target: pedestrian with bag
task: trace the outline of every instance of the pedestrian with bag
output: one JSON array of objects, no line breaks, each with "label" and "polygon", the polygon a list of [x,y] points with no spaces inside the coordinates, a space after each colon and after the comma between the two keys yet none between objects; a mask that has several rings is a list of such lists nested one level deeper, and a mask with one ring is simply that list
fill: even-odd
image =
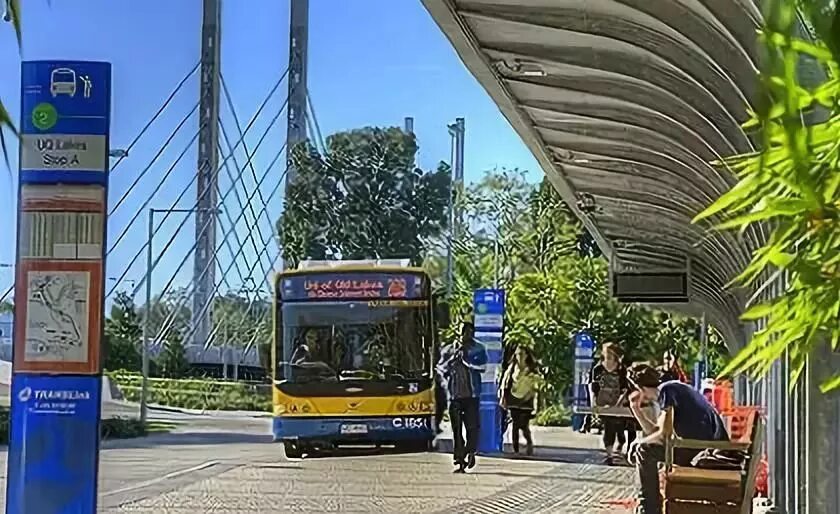
[{"label": "pedestrian with bag", "polygon": [[526,455],[533,455],[533,440],[530,428],[530,421],[534,414],[538,383],[540,379],[538,365],[532,351],[523,346],[517,346],[515,351],[514,358],[505,371],[502,377],[499,396],[502,408],[508,412],[512,421],[512,443],[514,452],[519,454],[520,431],[526,442]]}]

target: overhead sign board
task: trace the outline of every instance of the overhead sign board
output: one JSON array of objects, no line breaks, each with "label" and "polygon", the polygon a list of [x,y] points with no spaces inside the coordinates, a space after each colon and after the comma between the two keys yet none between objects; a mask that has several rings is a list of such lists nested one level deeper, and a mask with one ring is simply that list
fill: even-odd
[{"label": "overhead sign board", "polygon": [[685,271],[676,271],[672,272],[641,272],[627,273],[613,272],[611,283],[613,296],[620,302],[647,303],[687,303],[689,299],[689,273]]},{"label": "overhead sign board", "polygon": [[324,273],[287,276],[281,278],[281,297],[283,301],[308,300],[349,300],[372,299],[412,299],[423,298],[425,287],[423,276],[419,274],[373,273],[355,272],[353,273]]}]

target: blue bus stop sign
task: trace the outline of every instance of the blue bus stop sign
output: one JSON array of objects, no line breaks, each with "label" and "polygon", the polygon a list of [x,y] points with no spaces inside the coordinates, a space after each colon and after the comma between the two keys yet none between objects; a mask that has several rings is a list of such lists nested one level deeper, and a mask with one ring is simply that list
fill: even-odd
[{"label": "blue bus stop sign", "polygon": [[[574,406],[585,407],[589,406],[588,389],[588,377],[593,361],[594,355],[595,341],[588,332],[580,331],[574,337],[575,356],[574,361],[573,393],[572,402]],[[574,414],[572,422],[573,428],[576,431],[580,429],[583,423],[583,416]]]},{"label": "blue bus stop sign", "polygon": [[[101,397],[100,349],[107,220],[107,200],[111,89],[111,63],[67,61],[31,61],[22,63],[20,139],[18,241],[46,238],[39,224],[19,222],[24,217],[44,212],[67,227],[81,215],[90,216],[92,227],[101,226],[101,243],[55,245],[36,254],[29,248],[18,248],[12,380],[10,396],[11,409],[6,491],[6,514],[94,514],[97,509],[97,486]],[[78,303],[86,304],[80,313]]]},{"label": "blue bus stop sign", "polygon": [[480,421],[480,428],[478,444],[478,451],[485,453],[496,453],[502,450],[502,414],[497,393],[498,385],[497,381],[503,358],[503,341],[505,302],[505,292],[500,289],[479,289],[474,292],[474,309],[475,337],[486,349],[488,360],[482,380],[479,411]]}]

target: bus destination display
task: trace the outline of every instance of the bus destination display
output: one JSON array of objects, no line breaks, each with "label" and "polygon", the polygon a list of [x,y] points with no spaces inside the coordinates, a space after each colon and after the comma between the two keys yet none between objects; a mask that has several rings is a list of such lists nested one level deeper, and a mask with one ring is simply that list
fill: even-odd
[{"label": "bus destination display", "polygon": [[345,300],[368,299],[408,299],[421,298],[423,293],[423,284],[421,275],[401,274],[360,274],[337,273],[333,274],[303,275],[282,278],[282,300],[326,299]]}]

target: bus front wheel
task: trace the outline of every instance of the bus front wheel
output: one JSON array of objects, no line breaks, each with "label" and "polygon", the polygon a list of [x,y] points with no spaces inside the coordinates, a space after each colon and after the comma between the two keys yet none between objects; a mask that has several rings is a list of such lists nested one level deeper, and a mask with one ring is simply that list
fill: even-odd
[{"label": "bus front wheel", "polygon": [[292,458],[297,459],[302,458],[304,452],[304,448],[296,442],[292,441],[284,441],[284,451],[287,458]]}]

